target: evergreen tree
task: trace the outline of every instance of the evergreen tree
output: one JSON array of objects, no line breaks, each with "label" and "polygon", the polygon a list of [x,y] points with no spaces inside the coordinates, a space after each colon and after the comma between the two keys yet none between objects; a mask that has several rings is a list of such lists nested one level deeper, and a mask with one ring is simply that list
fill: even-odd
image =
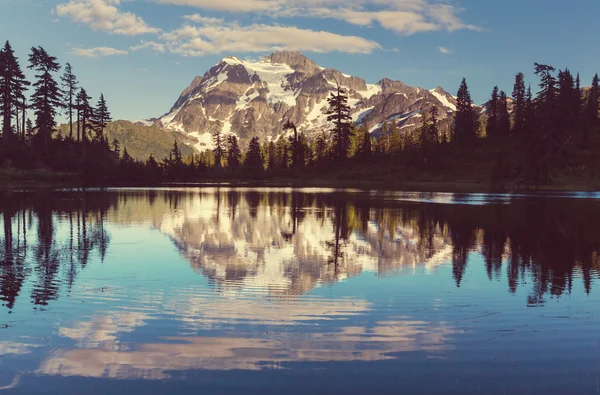
[{"label": "evergreen tree", "polygon": [[39,135],[43,147],[46,152],[50,141],[51,135],[56,125],[55,117],[57,109],[62,107],[62,96],[58,84],[54,78],[53,73],[58,72],[61,68],[57,61],[56,57],[51,56],[41,47],[32,47],[31,52],[29,56],[30,68],[36,71],[36,81],[34,84],[35,90],[31,100],[31,106],[34,110],[36,118],[37,135]]},{"label": "evergreen tree", "polygon": [[222,159],[225,154],[224,143],[220,130],[216,130],[213,134],[213,140],[214,150],[213,148],[214,156],[214,163],[215,167],[220,168],[222,167]]},{"label": "evergreen tree", "polygon": [[513,117],[513,125],[512,132],[519,134],[523,132],[525,120],[526,92],[524,74],[519,72],[515,77],[515,81],[512,96],[514,104]]},{"label": "evergreen tree", "polygon": [[275,143],[273,141],[269,141],[267,149],[268,163],[267,167],[269,171],[275,171],[277,168],[277,152]]},{"label": "evergreen tree", "polygon": [[359,143],[358,156],[364,159],[370,158],[372,153],[372,143],[370,134],[369,129],[366,125],[364,125],[358,128],[357,133],[359,139]]},{"label": "evergreen tree", "polygon": [[118,139],[114,138],[112,144],[113,152],[115,152],[118,158],[119,156],[120,158],[120,141],[119,143]]},{"label": "evergreen tree", "polygon": [[389,151],[391,152],[400,151],[402,148],[402,144],[401,140],[400,131],[395,121],[392,121],[388,131],[389,139]]},{"label": "evergreen tree", "polygon": [[487,138],[493,139],[497,138],[498,134],[498,117],[499,101],[499,97],[498,93],[499,89],[497,85],[493,89],[490,101],[487,104],[487,113],[486,134]]},{"label": "evergreen tree", "polygon": [[473,103],[467,86],[466,79],[463,78],[457,96],[457,110],[455,116],[453,131],[453,139],[457,142],[465,144],[471,144],[476,140],[478,127],[477,126],[477,118],[473,108]]},{"label": "evergreen tree", "polygon": [[498,101],[497,114],[497,135],[502,139],[508,138],[510,131],[510,116],[508,108],[508,101],[506,93],[502,90],[499,95]]},{"label": "evergreen tree", "polygon": [[123,155],[120,162],[121,166],[126,167],[132,164],[133,163],[133,159],[129,154],[126,147],[125,146],[123,153]]},{"label": "evergreen tree", "polygon": [[289,165],[289,149],[288,144],[285,138],[281,137],[276,141],[276,146],[277,168],[280,169],[287,169]]},{"label": "evergreen tree", "polygon": [[94,114],[93,120],[96,136],[99,142],[104,142],[104,130],[112,120],[112,118],[107,106],[107,104],[103,94],[101,94],[96,107]]},{"label": "evergreen tree", "polygon": [[263,160],[262,156],[261,149],[258,137],[254,137],[250,141],[245,161],[245,167],[251,170],[256,171],[263,171]]},{"label": "evergreen tree", "polygon": [[593,78],[591,87],[588,94],[586,106],[585,111],[586,126],[591,129],[596,129],[599,125],[599,119],[600,97],[600,79],[597,73]]},{"label": "evergreen tree", "polygon": [[428,151],[433,143],[430,140],[429,129],[430,123],[429,125],[429,120],[427,112],[423,110],[421,113],[421,117],[422,123],[419,129],[419,134],[420,146],[423,151]]},{"label": "evergreen tree", "polygon": [[316,162],[321,162],[326,160],[328,156],[329,146],[327,137],[324,131],[317,136],[315,143],[315,150],[314,154]]},{"label": "evergreen tree", "polygon": [[241,157],[241,152],[238,144],[238,140],[236,136],[232,134],[228,136],[227,143],[227,164],[228,168],[232,169],[236,169],[240,167]]},{"label": "evergreen tree", "polygon": [[437,119],[439,114],[437,106],[432,106],[430,112],[430,124],[428,129],[429,139],[432,145],[437,145],[439,142],[439,136],[438,119]]},{"label": "evergreen tree", "polygon": [[183,162],[182,157],[182,155],[180,149],[179,149],[177,141],[175,139],[171,152],[172,156],[173,164],[177,167],[181,166]]},{"label": "evergreen tree", "polygon": [[8,40],[0,51],[0,105],[2,109],[3,130],[2,131],[5,143],[9,143],[13,134],[11,119],[13,115],[17,116],[17,126],[18,124],[18,111],[20,108],[25,112],[24,102],[25,98],[24,93],[30,84],[26,79],[12,48]]},{"label": "evergreen tree", "polygon": [[78,104],[77,109],[80,115],[81,136],[81,140],[83,144],[83,149],[85,154],[86,146],[89,140],[88,135],[89,131],[93,130],[93,118],[94,110],[91,106],[89,100],[90,102],[91,97],[87,95],[85,88],[80,88],[79,92],[77,96],[77,102]]},{"label": "evergreen tree", "polygon": [[70,63],[66,63],[65,66],[63,75],[61,78],[63,90],[63,106],[66,110],[66,114],[69,118],[69,136],[72,141],[73,139],[73,111],[75,108],[76,103],[75,102],[77,94],[78,86],[79,82],[74,74]]},{"label": "evergreen tree", "polygon": [[297,168],[304,166],[304,160],[303,155],[304,148],[301,144],[296,125],[288,119],[283,127],[285,131],[289,130],[293,130],[293,135],[289,139],[290,146],[292,159],[292,167]]},{"label": "evergreen tree", "polygon": [[344,90],[338,85],[336,93],[331,92],[327,100],[329,105],[329,108],[326,113],[328,122],[333,122],[334,126],[333,131],[333,141],[335,149],[335,157],[342,159],[347,157],[350,140],[350,122],[352,118],[350,113],[351,109],[348,105],[348,97],[346,91]]},{"label": "evergreen tree", "polygon": [[26,126],[27,138],[30,141],[33,135],[34,127],[32,122],[31,119],[28,118],[26,122]]},{"label": "evergreen tree", "polygon": [[558,119],[559,125],[563,132],[574,129],[578,122],[580,110],[580,93],[573,76],[568,69],[564,70],[560,70],[558,74],[558,82],[557,105],[559,109],[560,115]]}]

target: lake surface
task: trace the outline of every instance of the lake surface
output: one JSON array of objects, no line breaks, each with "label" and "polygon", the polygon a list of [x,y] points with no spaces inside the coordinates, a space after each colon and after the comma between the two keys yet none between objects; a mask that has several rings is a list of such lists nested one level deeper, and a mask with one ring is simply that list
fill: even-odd
[{"label": "lake surface", "polygon": [[600,392],[600,194],[512,195],[369,192],[318,189],[208,188],[59,190],[50,192],[11,191],[0,194],[3,227],[0,231],[0,388],[4,393],[87,394],[240,394],[595,394]]}]

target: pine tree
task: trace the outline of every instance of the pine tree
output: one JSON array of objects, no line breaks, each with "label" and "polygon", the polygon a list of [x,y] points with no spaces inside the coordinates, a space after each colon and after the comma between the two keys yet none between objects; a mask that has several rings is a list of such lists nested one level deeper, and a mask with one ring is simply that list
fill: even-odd
[{"label": "pine tree", "polygon": [[560,70],[558,74],[558,83],[557,104],[560,113],[560,117],[558,117],[559,125],[558,125],[564,133],[575,128],[578,122],[580,109],[580,94],[573,76],[568,69]]},{"label": "pine tree", "polygon": [[498,120],[499,98],[499,94],[498,96],[499,89],[497,85],[493,89],[490,101],[487,104],[487,113],[486,134],[487,138],[493,139],[497,138],[498,134]]},{"label": "pine tree", "polygon": [[32,122],[31,119],[28,118],[26,122],[27,139],[30,141],[33,135],[34,127]]},{"label": "pine tree", "polygon": [[499,138],[504,139],[508,138],[510,133],[510,116],[508,108],[508,101],[506,93],[502,90],[499,95],[498,101],[497,114],[497,134]]},{"label": "pine tree", "polygon": [[316,162],[321,162],[326,160],[328,156],[329,146],[326,134],[323,132],[317,136],[315,143],[315,148],[314,152]]},{"label": "pine tree", "polygon": [[213,142],[214,150],[213,148],[214,155],[215,167],[220,168],[222,167],[222,159],[225,154],[224,143],[221,132],[220,130],[216,130],[213,134]]},{"label": "pine tree", "polygon": [[5,45],[0,51],[0,105],[2,109],[3,129],[2,131],[5,143],[9,143],[13,134],[11,119],[13,115],[17,115],[17,126],[19,121],[17,113],[20,108],[25,112],[24,102],[25,98],[24,93],[30,84],[26,79],[12,48],[8,40]]},{"label": "pine tree", "polygon": [[348,97],[345,90],[344,90],[338,85],[336,93],[331,92],[327,100],[329,105],[329,108],[326,113],[328,122],[333,122],[334,126],[333,131],[333,139],[335,150],[335,157],[341,159],[346,158],[348,154],[348,150],[350,142],[350,122],[352,118],[350,113],[351,109],[348,105]]},{"label": "pine tree", "polygon": [[77,96],[77,102],[78,104],[77,109],[80,115],[81,136],[81,140],[83,143],[83,149],[85,154],[86,146],[89,140],[88,135],[89,131],[93,130],[94,125],[93,124],[94,109],[91,107],[90,102],[91,97],[87,95],[85,88],[80,88],[79,92]]},{"label": "pine tree", "polygon": [[585,116],[587,127],[591,129],[595,129],[598,127],[599,123],[600,93],[600,77],[596,73],[593,78],[591,87],[589,91],[585,111]]},{"label": "pine tree", "polygon": [[62,96],[58,84],[54,78],[53,73],[58,72],[61,68],[57,61],[56,57],[51,56],[41,47],[32,47],[29,57],[29,68],[37,71],[36,80],[34,84],[35,90],[31,100],[31,106],[34,110],[36,118],[36,126],[40,139],[45,151],[47,152],[48,145],[56,124],[55,118],[57,109],[62,108]]},{"label": "pine tree", "polygon": [[120,143],[118,139],[114,138],[112,144],[113,153],[114,152],[116,153],[117,157],[120,157]]},{"label": "pine tree", "polygon": [[419,134],[420,146],[423,151],[427,151],[431,148],[431,143],[429,137],[429,127],[430,125],[428,115],[426,111],[421,111],[421,126],[419,129]]},{"label": "pine tree", "polygon": [[439,139],[438,116],[439,115],[437,106],[432,106],[430,112],[430,124],[428,129],[429,139],[432,145],[436,145],[439,143]]},{"label": "pine tree", "polygon": [[297,128],[295,124],[289,120],[287,120],[283,127],[284,131],[293,130],[293,135],[289,139],[290,146],[292,159],[292,167],[297,168],[304,166],[303,153],[304,148],[301,144],[297,130]]},{"label": "pine tree", "polygon": [[66,63],[65,66],[63,75],[61,78],[63,90],[63,105],[66,110],[66,114],[69,118],[69,136],[72,141],[73,139],[73,111],[75,108],[76,103],[75,102],[77,94],[79,82],[74,74],[70,63]]},{"label": "pine tree", "polygon": [[112,118],[107,106],[107,104],[103,94],[101,94],[96,107],[94,114],[93,120],[96,136],[99,142],[104,142],[104,130],[112,120]]},{"label": "pine tree", "polygon": [[525,121],[525,109],[526,93],[524,75],[523,73],[518,73],[515,77],[515,81],[512,96],[514,104],[513,117],[513,126],[512,130],[514,133],[519,134],[523,132]]},{"label": "pine tree", "polygon": [[240,167],[241,157],[241,152],[238,144],[238,140],[236,136],[232,134],[228,136],[227,143],[227,164],[228,168],[232,169],[236,169]]},{"label": "pine tree", "polygon": [[280,169],[287,169],[289,166],[289,147],[287,142],[285,138],[281,137],[276,141],[276,146],[277,168]]},{"label": "pine tree", "polygon": [[126,147],[125,146],[123,153],[123,155],[120,162],[121,166],[127,166],[133,163],[133,159],[129,154]]},{"label": "pine tree", "polygon": [[261,149],[258,137],[253,137],[249,144],[248,151],[246,155],[245,163],[245,167],[251,170],[256,171],[263,171],[263,160],[262,156]]},{"label": "pine tree", "polygon": [[267,149],[268,162],[267,167],[269,171],[275,171],[277,168],[277,152],[275,143],[271,140],[268,144]]},{"label": "pine tree", "polygon": [[182,159],[182,155],[180,149],[179,149],[177,141],[175,139],[173,146],[172,151],[171,149],[172,158],[174,166],[178,167],[182,165],[183,161]]},{"label": "pine tree", "polygon": [[366,125],[362,125],[364,126],[359,127],[357,131],[359,141],[358,156],[364,159],[370,158],[372,153],[372,143],[370,134],[369,129]]},{"label": "pine tree", "polygon": [[455,116],[453,131],[453,139],[464,144],[471,144],[477,139],[477,119],[473,107],[473,103],[467,86],[466,79],[463,78],[457,96],[457,110]]}]

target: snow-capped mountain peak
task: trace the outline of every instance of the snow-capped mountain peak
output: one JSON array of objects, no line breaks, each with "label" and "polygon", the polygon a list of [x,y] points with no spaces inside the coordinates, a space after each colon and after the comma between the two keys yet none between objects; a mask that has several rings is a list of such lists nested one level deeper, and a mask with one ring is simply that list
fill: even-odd
[{"label": "snow-capped mountain peak", "polygon": [[282,125],[289,119],[309,136],[329,128],[326,120],[327,96],[341,85],[348,93],[354,122],[359,125],[368,125],[374,133],[385,122],[397,122],[400,127],[407,129],[415,125],[422,110],[436,105],[441,118],[456,110],[456,99],[439,87],[430,91],[420,88],[413,88],[399,81],[384,79],[375,84],[367,84],[364,79],[346,74],[334,69],[322,67],[300,53],[284,51],[274,53],[259,60],[243,60],[234,56],[225,57],[202,76],[196,77],[182,93],[170,111],[155,122],[166,130],[181,132],[189,136],[195,148],[199,150],[211,148],[211,136],[216,131],[236,134],[243,144],[256,135],[263,140],[276,139],[282,132]]}]

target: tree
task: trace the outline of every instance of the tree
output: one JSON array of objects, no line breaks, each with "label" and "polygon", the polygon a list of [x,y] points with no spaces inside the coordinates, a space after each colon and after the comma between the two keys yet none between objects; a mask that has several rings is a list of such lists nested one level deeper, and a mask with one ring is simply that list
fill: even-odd
[{"label": "tree", "polygon": [[261,149],[258,137],[254,137],[250,141],[244,165],[247,168],[254,171],[258,171],[263,172],[263,160],[262,156]]},{"label": "tree", "polygon": [[269,171],[273,171],[277,169],[277,153],[275,144],[272,140],[268,143],[267,150],[267,167]]},{"label": "tree", "polygon": [[595,74],[593,78],[591,87],[589,91],[585,111],[585,117],[588,128],[593,129],[597,128],[599,124],[600,95],[600,80],[598,74]]},{"label": "tree", "polygon": [[18,109],[26,110],[24,105],[25,99],[24,92],[30,84],[26,79],[12,48],[8,40],[0,51],[0,105],[2,109],[3,129],[2,131],[5,143],[9,143],[13,133],[11,119],[13,115],[17,116],[17,126],[18,124]]},{"label": "tree", "polygon": [[77,96],[77,102],[78,104],[77,109],[79,114],[81,129],[81,139],[85,156],[85,152],[86,146],[88,142],[88,131],[93,129],[93,123],[92,123],[94,111],[89,102],[91,98],[87,93],[84,88],[80,88],[79,92]]},{"label": "tree", "polygon": [[497,85],[493,89],[490,101],[488,101],[487,106],[487,113],[486,134],[487,138],[494,139],[497,137],[498,127],[498,120],[499,98],[499,89]]},{"label": "tree", "polygon": [[371,157],[372,151],[372,147],[371,136],[369,130],[369,128],[365,125],[358,128],[357,133],[359,140],[359,145],[357,155],[362,158],[367,159]]},{"label": "tree", "polygon": [[75,101],[77,94],[78,86],[79,82],[74,74],[70,63],[66,63],[65,66],[63,75],[61,78],[63,90],[63,106],[66,110],[66,114],[69,118],[69,136],[72,141],[73,139],[73,111],[75,108]]},{"label": "tree", "polygon": [[31,119],[28,118],[26,122],[27,139],[31,140],[31,139],[33,135],[34,127],[32,122]]},{"label": "tree", "polygon": [[276,146],[277,168],[280,169],[287,169],[289,166],[289,148],[288,143],[286,139],[281,137],[276,141]]},{"label": "tree", "polygon": [[108,109],[106,101],[102,93],[95,108],[93,120],[96,136],[99,142],[104,142],[104,130],[112,120],[111,115]]},{"label": "tree", "polygon": [[429,139],[432,145],[436,145],[440,142],[439,141],[438,116],[439,115],[437,106],[432,106],[430,112],[430,118],[431,122],[429,126],[428,131]]},{"label": "tree", "polygon": [[329,146],[327,137],[324,131],[317,136],[315,143],[315,147],[314,154],[316,162],[321,162],[325,160],[328,156]]},{"label": "tree", "polygon": [[113,152],[115,152],[118,158],[119,156],[120,158],[120,141],[119,143],[118,139],[114,138],[112,144]]},{"label": "tree", "polygon": [[179,149],[177,141],[175,140],[171,151],[172,157],[173,162],[175,166],[179,166],[183,163],[182,156],[180,149]]},{"label": "tree", "polygon": [[213,148],[214,156],[214,164],[216,168],[221,168],[222,164],[222,159],[225,154],[225,151],[223,146],[224,144],[220,130],[218,130],[213,133],[213,140],[214,150]]},{"label": "tree", "polygon": [[524,75],[523,73],[518,73],[515,77],[515,81],[512,96],[514,104],[513,117],[513,127],[512,129],[513,133],[519,134],[523,132],[525,121],[525,109],[526,93]]},{"label": "tree", "polygon": [[36,127],[45,152],[47,152],[47,150],[51,135],[56,125],[55,117],[57,109],[62,107],[62,96],[58,84],[54,78],[53,74],[59,71],[61,67],[58,63],[56,57],[51,56],[41,47],[32,47],[29,57],[30,64],[28,67],[36,71],[36,81],[34,84],[35,90],[31,100],[31,106],[34,110],[36,118]]},{"label": "tree", "polygon": [[285,131],[289,130],[293,130],[293,135],[289,139],[291,151],[292,161],[292,167],[297,168],[304,166],[304,148],[301,143],[297,130],[297,128],[295,124],[289,120],[287,120],[283,127]]},{"label": "tree", "polygon": [[497,133],[500,138],[504,139],[508,138],[510,131],[510,115],[508,109],[508,101],[506,93],[502,90],[499,95],[498,101],[497,114]]},{"label": "tree", "polygon": [[235,169],[239,168],[241,160],[241,152],[238,144],[238,140],[236,136],[232,134],[228,136],[227,143],[227,166],[231,169]]},{"label": "tree", "polygon": [[466,79],[463,78],[457,94],[457,108],[453,128],[453,139],[461,143],[469,144],[474,142],[477,137],[477,119],[473,107],[473,103],[467,86]]},{"label": "tree", "polygon": [[348,101],[348,97],[345,90],[342,89],[338,84],[336,93],[331,92],[327,100],[329,105],[329,108],[326,113],[328,122],[333,122],[333,140],[336,158],[342,159],[347,157],[350,140],[350,130],[351,110],[347,103]]}]

